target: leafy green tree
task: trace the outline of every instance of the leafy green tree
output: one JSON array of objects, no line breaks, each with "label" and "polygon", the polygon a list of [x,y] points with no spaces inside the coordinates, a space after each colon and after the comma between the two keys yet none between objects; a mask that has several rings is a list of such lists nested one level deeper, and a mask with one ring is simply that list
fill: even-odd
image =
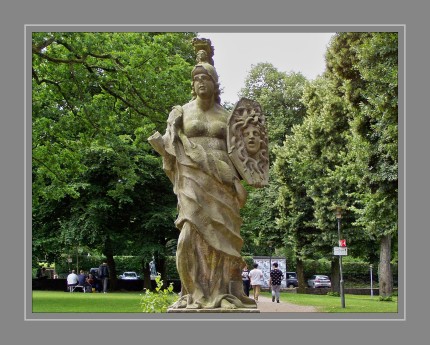
[{"label": "leafy green tree", "polygon": [[[275,170],[281,185],[278,203],[281,209],[279,222],[296,247],[298,259],[308,257],[331,256],[332,247],[337,244],[337,233],[333,209],[335,205],[345,205],[346,209],[342,223],[342,232],[353,255],[373,262],[379,241],[379,277],[382,294],[390,294],[392,290],[392,275],[390,270],[391,252],[391,240],[397,236],[397,85],[397,33],[339,33],[333,38],[326,55],[327,69],[323,76],[307,86],[302,100],[308,111],[302,125],[293,127],[293,133],[287,137],[282,148],[276,150]],[[337,256],[332,259],[332,276],[334,282],[338,281],[338,267]]]},{"label": "leafy green tree", "polygon": [[290,134],[294,124],[298,124],[302,122],[306,112],[304,105],[300,102],[306,82],[306,78],[300,72],[293,72],[289,73],[278,71],[271,63],[260,63],[252,67],[248,75],[245,80],[245,86],[241,90],[240,97],[246,97],[258,101],[261,105],[267,120],[268,131],[270,140],[270,147],[280,146],[283,142],[286,134]]},{"label": "leafy green tree", "polygon": [[[332,261],[332,270],[333,290],[338,291],[339,265],[338,258],[332,255],[333,247],[338,245],[338,236],[334,211],[334,205],[349,205],[352,201],[348,196],[352,187],[343,176],[339,178],[338,170],[346,163],[346,144],[348,136],[348,122],[341,98],[334,93],[335,89],[328,79],[321,77],[306,86],[302,101],[307,107],[307,116],[302,124],[293,127],[293,134],[287,137],[282,148],[276,151],[276,157],[275,167],[281,185],[278,202],[281,212],[279,221],[286,230],[286,234],[295,246],[297,253],[297,266],[302,268],[304,259],[314,259],[325,258]],[[343,237],[348,239],[348,235],[353,232],[351,225],[343,228]],[[354,238],[360,238],[354,230]],[[358,240],[351,246],[356,248]]]},{"label": "leafy green tree", "polygon": [[[277,160],[275,166],[282,185],[280,199],[282,222],[290,234],[300,231],[306,234],[301,251],[307,255],[312,252],[314,257],[320,255],[330,256],[331,247],[337,244],[337,234],[333,209],[337,205],[344,205],[346,209],[342,223],[342,234],[347,240],[350,252],[371,262],[374,260],[375,244],[379,242],[379,278],[382,296],[392,293],[392,277],[390,266],[392,248],[391,242],[397,235],[397,67],[397,35],[392,33],[338,33],[333,39],[326,54],[327,70],[322,77],[308,85],[304,93],[303,102],[307,108],[307,115],[302,125],[294,127],[292,136],[287,138],[283,147],[276,152]],[[338,269],[337,256],[332,259],[332,276],[334,282],[338,281]]]},{"label": "leafy green tree", "polygon": [[190,79],[190,72],[194,61],[191,41],[195,33],[79,33],[41,32],[33,34],[32,48],[33,52],[32,148],[33,200],[33,251],[39,257],[46,253],[57,256],[68,247],[85,244],[105,255],[112,273],[116,277],[114,255],[126,253],[142,255],[142,265],[146,267],[154,253],[163,258],[166,241],[178,237],[173,225],[176,203],[169,182],[162,172],[160,159],[147,142],[147,138],[156,130],[163,130],[168,113],[173,105],[182,104],[190,99]]},{"label": "leafy green tree", "polygon": [[[366,230],[369,236],[380,243],[379,254],[379,274],[380,295],[385,296],[392,294],[393,288],[391,265],[393,251],[397,250],[398,226],[398,37],[397,33],[383,32],[377,32],[365,35],[351,46],[349,54],[355,58],[354,68],[359,74],[363,84],[359,100],[350,99],[349,105],[355,115],[351,125],[352,136],[349,144],[350,148],[351,175],[356,177],[355,183],[358,187],[355,196],[358,202],[353,210],[357,216],[357,224]],[[340,38],[349,39],[351,34],[340,34]],[[346,80],[345,85],[351,84],[350,78]],[[346,100],[349,93],[345,92]]]},{"label": "leafy green tree", "polygon": [[[290,133],[293,125],[301,123],[305,114],[305,108],[300,100],[306,83],[306,78],[300,73],[287,73],[278,71],[271,63],[260,63],[252,67],[245,81],[245,87],[241,90],[240,97],[245,97],[258,101],[262,107],[268,128],[270,164],[270,185],[262,189],[248,189],[248,201],[242,212],[244,221],[241,231],[245,241],[243,252],[248,255],[256,254],[265,255],[271,255],[271,248],[281,250],[286,247],[290,247],[276,221],[278,214],[278,209],[273,206],[277,198],[279,186],[272,167],[274,160],[274,149],[282,143],[286,135]],[[268,246],[269,241],[273,246]]]}]

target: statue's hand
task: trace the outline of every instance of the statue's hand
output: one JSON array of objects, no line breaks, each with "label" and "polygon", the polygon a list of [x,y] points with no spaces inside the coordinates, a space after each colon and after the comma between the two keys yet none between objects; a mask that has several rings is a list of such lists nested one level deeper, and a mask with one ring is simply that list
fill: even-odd
[{"label": "statue's hand", "polygon": [[148,138],[148,141],[151,145],[160,155],[164,155],[164,151],[165,152],[163,140],[161,135],[158,131],[156,132]]}]

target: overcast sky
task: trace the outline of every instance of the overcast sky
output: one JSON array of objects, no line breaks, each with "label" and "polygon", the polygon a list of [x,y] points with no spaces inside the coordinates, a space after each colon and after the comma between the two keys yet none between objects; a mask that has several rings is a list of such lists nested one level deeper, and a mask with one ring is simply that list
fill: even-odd
[{"label": "overcast sky", "polygon": [[324,55],[330,39],[334,33],[199,33],[199,37],[210,39],[215,51],[213,58],[223,92],[220,100],[235,103],[239,100],[237,94],[244,85],[245,79],[252,66],[262,62],[272,63],[281,72],[300,72],[308,79],[312,80],[323,72],[325,68]]}]

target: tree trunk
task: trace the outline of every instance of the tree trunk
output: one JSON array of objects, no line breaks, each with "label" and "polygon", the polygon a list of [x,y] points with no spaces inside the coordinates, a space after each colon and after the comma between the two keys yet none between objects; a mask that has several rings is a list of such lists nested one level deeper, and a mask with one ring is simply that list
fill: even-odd
[{"label": "tree trunk", "polygon": [[306,289],[306,284],[304,272],[304,266],[303,261],[299,258],[297,258],[296,261],[296,270],[298,282],[299,285],[298,286],[300,291],[304,291],[305,287]]},{"label": "tree trunk", "polygon": [[379,295],[384,297],[392,295],[393,291],[393,286],[391,264],[391,235],[386,235],[381,238],[380,248],[379,273],[378,271],[379,279]]},{"label": "tree trunk", "polygon": [[163,289],[167,288],[167,280],[166,271],[165,258],[163,257],[159,257],[156,264],[157,264],[157,272],[161,274],[161,277],[163,281]]},{"label": "tree trunk", "polygon": [[150,275],[150,271],[149,264],[145,259],[142,259],[142,267],[143,275],[144,285],[143,285],[145,289],[152,290]]},{"label": "tree trunk", "polygon": [[334,256],[334,257],[331,262],[331,288],[332,292],[336,292],[340,294],[340,261],[339,256]]},{"label": "tree trunk", "polygon": [[114,291],[117,289],[117,279],[116,266],[113,255],[110,253],[108,254],[106,254],[106,258],[109,271],[109,281],[110,289]]}]

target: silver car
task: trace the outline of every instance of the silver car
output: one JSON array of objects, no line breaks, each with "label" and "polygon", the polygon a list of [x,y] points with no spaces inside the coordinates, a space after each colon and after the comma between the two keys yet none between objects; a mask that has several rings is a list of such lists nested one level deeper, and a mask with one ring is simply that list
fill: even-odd
[{"label": "silver car", "polygon": [[324,287],[329,288],[331,287],[331,282],[328,276],[324,275],[313,275],[307,282],[308,286],[314,288]]},{"label": "silver car", "polygon": [[123,274],[119,276],[120,279],[125,280],[138,280],[140,279],[140,275],[139,277],[136,272],[124,272]]}]

